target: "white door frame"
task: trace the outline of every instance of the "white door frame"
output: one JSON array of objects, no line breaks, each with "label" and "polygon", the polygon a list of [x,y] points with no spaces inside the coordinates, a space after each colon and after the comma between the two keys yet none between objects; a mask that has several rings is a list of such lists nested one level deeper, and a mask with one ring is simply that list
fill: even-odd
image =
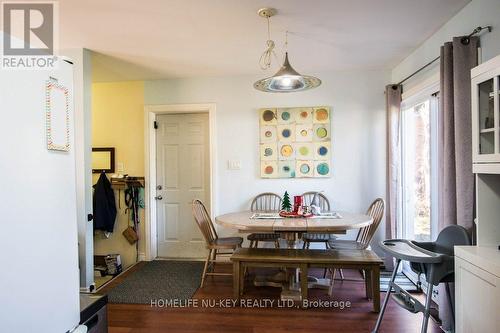
[{"label": "white door frame", "polygon": [[216,201],[216,135],[216,126],[215,117],[216,107],[215,103],[209,103],[205,104],[182,104],[160,105],[145,105],[145,119],[144,123],[145,127],[145,198],[146,205],[145,220],[145,260],[154,260],[157,256],[157,232],[156,209],[156,201],[154,198],[156,194],[156,135],[154,127],[154,123],[157,115],[164,114],[203,113],[208,113],[209,117],[209,136],[210,184],[210,204],[212,217],[215,216],[217,210]]}]

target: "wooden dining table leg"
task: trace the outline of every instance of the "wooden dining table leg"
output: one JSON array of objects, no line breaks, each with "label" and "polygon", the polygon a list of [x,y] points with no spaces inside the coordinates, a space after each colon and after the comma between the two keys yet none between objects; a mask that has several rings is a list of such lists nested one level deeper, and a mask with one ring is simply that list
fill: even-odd
[{"label": "wooden dining table leg", "polygon": [[364,276],[365,284],[366,298],[369,299],[373,299],[372,280],[373,278],[371,269],[364,269]]},{"label": "wooden dining table leg", "polygon": [[380,266],[378,265],[373,265],[371,268],[371,274],[370,272],[372,284],[373,306],[374,312],[380,312]]},{"label": "wooden dining table leg", "polygon": [[243,294],[244,290],[245,274],[246,269],[247,271],[247,266],[239,262],[239,296],[238,300]]}]

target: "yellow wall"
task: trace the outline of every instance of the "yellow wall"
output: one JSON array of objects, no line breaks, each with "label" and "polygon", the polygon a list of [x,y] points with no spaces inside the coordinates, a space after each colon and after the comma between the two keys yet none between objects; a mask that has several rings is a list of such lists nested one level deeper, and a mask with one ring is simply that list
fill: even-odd
[{"label": "yellow wall", "polygon": [[[127,174],[131,176],[144,176],[144,83],[140,81],[132,81],[128,82],[92,83],[92,147],[115,147],[115,173]],[[122,189],[120,196],[120,209],[118,205],[119,192],[115,190],[115,197],[117,201],[117,218],[112,235],[107,240],[100,231],[94,236],[94,253],[98,255],[114,253],[120,253],[124,269],[135,262],[135,246],[131,246],[126,240],[122,233],[130,222],[128,216],[125,212],[124,194]],[[144,233],[144,211],[141,210],[140,238]],[[139,242],[139,252],[144,254],[144,242],[141,238]],[[118,168],[119,163],[123,163],[124,171],[119,173]],[[94,175],[94,184],[99,176]]]}]

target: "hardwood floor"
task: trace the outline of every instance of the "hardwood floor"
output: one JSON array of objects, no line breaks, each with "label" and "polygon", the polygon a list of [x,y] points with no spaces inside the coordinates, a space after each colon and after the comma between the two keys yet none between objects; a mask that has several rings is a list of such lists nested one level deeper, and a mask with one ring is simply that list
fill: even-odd
[{"label": "hardwood floor", "polygon": [[[326,300],[351,301],[351,307],[342,309],[338,308],[316,308],[302,309],[277,307],[280,292],[279,288],[255,288],[247,280],[245,298],[261,300],[267,299],[274,300],[274,308],[214,307],[200,307],[203,300],[218,300],[231,299],[232,291],[232,282],[230,277],[209,277],[205,283],[204,288],[197,291],[193,298],[197,300],[199,307],[174,308],[153,307],[149,305],[109,304],[108,311],[109,333],[116,333],[203,332],[239,332],[243,333],[318,332],[371,332],[378,314],[371,312],[372,304],[364,298],[364,283],[355,281],[335,281],[334,296],[329,298],[325,290],[311,289],[308,296],[312,300]],[[422,318],[422,314],[412,314],[400,308],[390,300],[380,332],[389,333],[419,332]],[[99,292],[104,292],[124,279],[121,275]],[[431,319],[428,332],[433,333],[442,332]],[[344,270],[346,277],[359,279],[359,272]],[[143,264],[140,263],[127,272],[128,275]],[[386,293],[381,293],[382,300]],[[316,274],[321,275],[321,269]]]}]

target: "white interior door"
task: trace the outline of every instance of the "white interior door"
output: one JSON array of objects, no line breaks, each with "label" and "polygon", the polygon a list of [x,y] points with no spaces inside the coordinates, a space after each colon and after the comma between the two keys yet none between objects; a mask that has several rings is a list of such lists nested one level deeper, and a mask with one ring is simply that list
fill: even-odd
[{"label": "white interior door", "polygon": [[204,202],[208,210],[210,210],[209,120],[207,112],[197,114],[180,114],[158,115],[156,119],[158,127],[156,141],[157,193],[157,230],[158,256],[174,258],[202,258],[206,256],[205,242],[192,215],[191,201],[198,198]]}]

